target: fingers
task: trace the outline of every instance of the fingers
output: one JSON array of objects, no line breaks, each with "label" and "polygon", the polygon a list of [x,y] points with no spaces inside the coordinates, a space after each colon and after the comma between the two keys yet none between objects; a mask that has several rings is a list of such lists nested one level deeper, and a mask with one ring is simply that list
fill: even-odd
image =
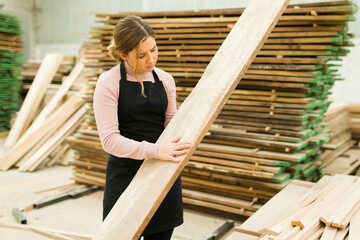
[{"label": "fingers", "polygon": [[177,156],[183,155],[187,153],[187,150],[183,150],[181,151],[174,151],[173,154],[168,156],[168,161],[177,162],[177,163],[181,161],[180,160],[174,157]]},{"label": "fingers", "polygon": [[176,151],[190,148],[191,144],[189,143],[176,143],[178,144],[174,144],[174,149],[172,150],[176,150]]},{"label": "fingers", "polygon": [[181,160],[174,158],[176,157],[170,156],[169,161],[177,163],[181,162],[179,161]]},{"label": "fingers", "polygon": [[168,159],[171,161],[176,162],[180,162],[180,160],[174,157],[186,154],[188,152],[187,148],[186,150],[181,150],[173,151],[171,155],[170,154]]},{"label": "fingers", "polygon": [[181,161],[175,157],[177,156],[186,154],[191,146],[190,142],[179,142],[181,138],[180,136],[179,136],[172,139],[168,142],[159,146],[158,151],[158,158],[161,160],[166,161],[179,162]]},{"label": "fingers", "polygon": [[176,151],[175,155],[174,153],[175,156],[179,155],[183,155],[187,153],[189,151],[187,150],[184,150],[180,151]]},{"label": "fingers", "polygon": [[181,138],[181,136],[178,136],[176,137],[169,141],[172,143],[177,143]]}]

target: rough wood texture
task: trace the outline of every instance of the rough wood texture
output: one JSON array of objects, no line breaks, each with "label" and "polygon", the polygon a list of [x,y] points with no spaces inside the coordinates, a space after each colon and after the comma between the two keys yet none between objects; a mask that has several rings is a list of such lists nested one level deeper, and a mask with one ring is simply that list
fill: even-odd
[{"label": "rough wood texture", "polygon": [[289,0],[276,1],[258,0],[250,3],[208,66],[196,87],[182,105],[159,139],[156,143],[165,143],[175,136],[181,136],[192,143],[192,147],[187,154],[180,157],[181,162],[177,164],[152,159],[146,160],[129,186],[119,199],[95,235],[95,239],[137,239],[140,235],[190,157],[230,95],[258,52],[288,4]]}]

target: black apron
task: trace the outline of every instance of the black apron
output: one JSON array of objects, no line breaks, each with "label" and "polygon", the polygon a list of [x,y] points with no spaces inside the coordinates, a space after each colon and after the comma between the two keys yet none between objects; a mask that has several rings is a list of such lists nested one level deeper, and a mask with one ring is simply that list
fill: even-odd
[{"label": "black apron", "polygon": [[[120,74],[121,74],[118,104],[118,118],[120,134],[128,138],[138,141],[147,141],[154,144],[164,130],[165,114],[168,104],[167,95],[163,85],[153,69],[152,73],[156,83],[143,81],[146,98],[141,95],[141,90],[139,82],[133,82],[127,81],[124,63],[120,63]],[[104,220],[120,196],[125,190],[142,164],[143,160],[138,160],[126,158],[121,158],[111,155],[108,158],[103,205],[103,218]],[[181,181],[181,177],[179,176],[145,229],[142,235],[143,236],[168,230],[180,225],[183,223],[183,211]]]}]

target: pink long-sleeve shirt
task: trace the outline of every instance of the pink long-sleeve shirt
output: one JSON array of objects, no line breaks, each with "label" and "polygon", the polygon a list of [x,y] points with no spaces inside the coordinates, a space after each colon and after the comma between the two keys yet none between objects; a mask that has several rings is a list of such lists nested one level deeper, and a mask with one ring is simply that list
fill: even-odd
[{"label": "pink long-sleeve shirt", "polygon": [[[94,112],[97,126],[102,146],[105,151],[115,156],[120,157],[142,160],[143,159],[156,158],[158,146],[159,145],[145,141],[140,142],[122,136],[119,130],[117,113],[118,109],[119,86],[120,76],[120,63],[114,67],[106,72],[102,73],[99,77],[95,90],[93,101]],[[168,97],[168,106],[165,115],[165,122],[164,126],[165,128],[177,111],[176,100],[176,90],[174,80],[172,76],[159,68],[155,68],[154,70],[162,82]],[[130,81],[137,82],[134,72],[134,69],[125,61],[125,65],[127,80]],[[142,72],[138,71],[138,75],[142,81],[155,81],[151,72]]]}]

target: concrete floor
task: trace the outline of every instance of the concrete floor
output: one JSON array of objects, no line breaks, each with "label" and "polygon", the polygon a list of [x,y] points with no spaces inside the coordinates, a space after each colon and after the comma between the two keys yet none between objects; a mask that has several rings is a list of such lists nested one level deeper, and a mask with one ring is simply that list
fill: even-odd
[{"label": "concrete floor", "polygon": [[[70,179],[72,172],[71,167],[57,166],[49,168],[45,168],[32,173],[23,173],[14,168],[5,172],[0,172],[0,222],[7,222],[16,223],[11,211],[13,208],[17,207],[21,209],[50,195],[58,193],[58,190],[54,191],[39,193],[34,192],[73,183]],[[42,208],[23,213],[27,219],[28,225],[38,226],[87,234],[93,234],[101,223],[103,191],[98,191],[76,199],[67,200]],[[226,221],[227,219],[217,217],[190,210],[185,209],[184,214],[184,224],[175,229],[172,240],[200,240],[212,233]],[[48,238],[33,232],[0,227],[0,240],[47,240]],[[3,144],[3,139],[0,139],[0,152]],[[222,239],[226,239],[225,235]]]}]

